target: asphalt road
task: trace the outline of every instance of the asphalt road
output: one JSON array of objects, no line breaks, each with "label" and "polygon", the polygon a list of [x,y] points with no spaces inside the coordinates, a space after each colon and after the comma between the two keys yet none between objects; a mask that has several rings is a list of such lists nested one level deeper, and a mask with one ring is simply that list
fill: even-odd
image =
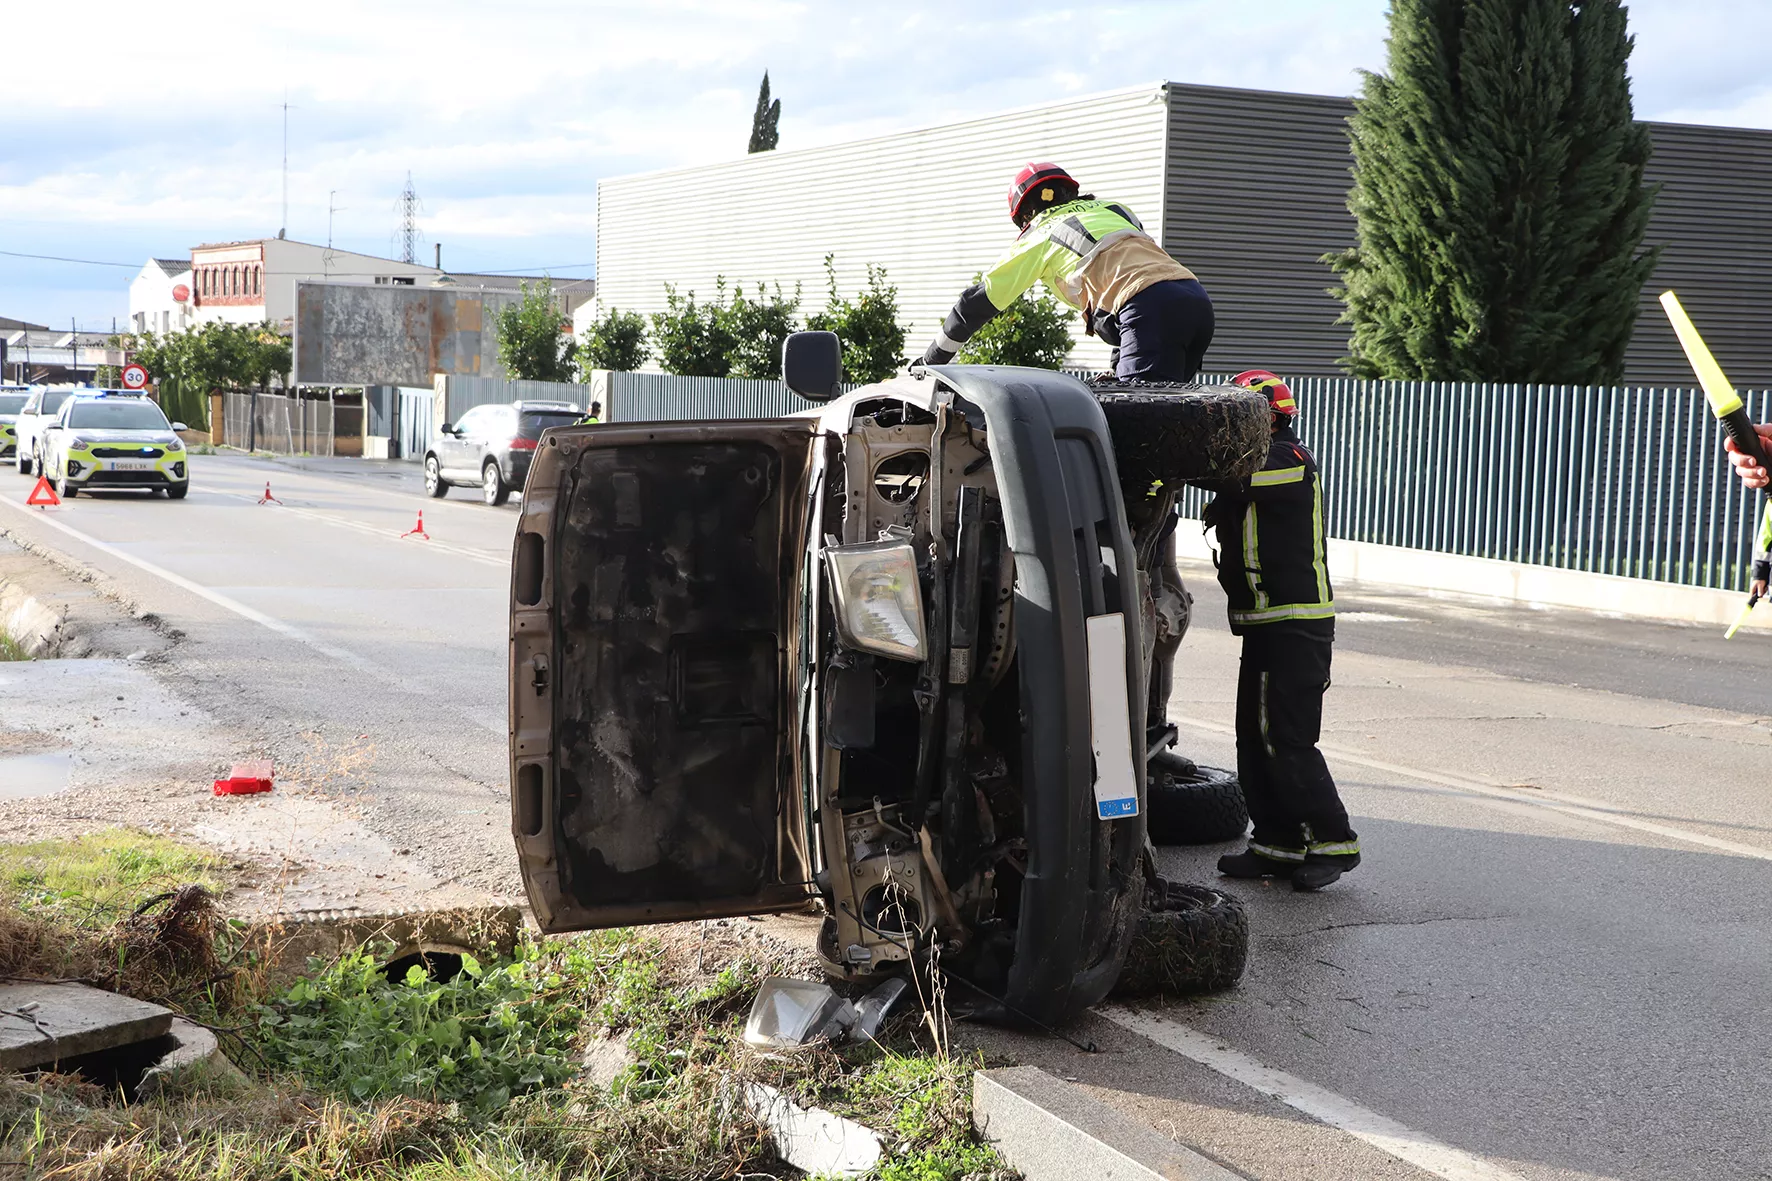
[{"label": "asphalt road", "polygon": [[[1322,896],[1233,882],[1249,909],[1254,944],[1246,983],[1231,993],[1159,1014],[1088,1017],[1079,1029],[1101,1052],[1084,1053],[1054,1039],[995,1037],[1252,1178],[1772,1178],[1772,980],[1772,802],[1767,663],[1772,637],[1748,633],[1727,644],[1711,631],[1346,586],[1323,742],[1367,850],[1365,864]],[[423,866],[427,879],[504,897],[517,894],[506,820],[504,733],[505,600],[515,508],[423,499],[412,468],[199,456],[188,501],[83,496],[53,515],[19,510],[27,484],[0,473],[0,529],[93,566],[179,638],[155,675],[249,742],[309,772],[335,757],[353,816]],[[1228,766],[1236,651],[1208,570],[1190,574],[1199,605],[1173,700],[1187,752]],[[1222,848],[1163,850],[1164,872],[1206,881]],[[421,506],[432,539],[400,538]],[[256,504],[268,476],[282,506]]]}]

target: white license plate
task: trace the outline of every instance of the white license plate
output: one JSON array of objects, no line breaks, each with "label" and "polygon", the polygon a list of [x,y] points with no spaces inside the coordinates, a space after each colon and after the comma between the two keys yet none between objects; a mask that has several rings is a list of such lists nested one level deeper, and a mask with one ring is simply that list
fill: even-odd
[{"label": "white license plate", "polygon": [[115,460],[110,462],[108,466],[110,470],[119,471],[148,471],[154,469],[154,464],[150,461]]}]

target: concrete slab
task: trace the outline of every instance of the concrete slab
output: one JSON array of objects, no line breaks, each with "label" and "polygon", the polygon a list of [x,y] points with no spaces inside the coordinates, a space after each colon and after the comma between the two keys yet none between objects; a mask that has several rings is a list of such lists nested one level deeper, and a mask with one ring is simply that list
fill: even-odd
[{"label": "concrete slab", "polygon": [[145,1072],[136,1092],[138,1100],[164,1095],[181,1086],[241,1082],[245,1076],[221,1051],[217,1037],[211,1030],[181,1018],[174,1018],[167,1036],[173,1044],[159,1060]]},{"label": "concrete slab", "polygon": [[175,1016],[163,1007],[75,983],[50,984],[16,984],[0,986],[0,1070],[25,1070],[51,1065],[57,1061],[145,1041],[167,1034]]},{"label": "concrete slab", "polygon": [[973,1120],[980,1133],[1028,1181],[1066,1181],[1086,1177],[1094,1181],[1241,1181],[1241,1176],[1097,1101],[1082,1090],[1036,1067],[1024,1066],[979,1072],[974,1075]]}]

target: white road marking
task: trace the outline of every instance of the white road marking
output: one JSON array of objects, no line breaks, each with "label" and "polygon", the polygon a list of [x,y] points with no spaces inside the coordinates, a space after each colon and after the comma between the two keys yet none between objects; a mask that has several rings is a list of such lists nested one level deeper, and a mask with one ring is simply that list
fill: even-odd
[{"label": "white road marking", "polygon": [[[1332,759],[1481,796],[1535,807],[1596,822],[1655,835],[1743,857],[1772,861],[1772,850],[1648,820],[1615,811],[1616,805],[1550,791],[1514,789],[1476,779],[1383,761],[1327,744],[1318,744],[1324,755]],[[1206,721],[1176,718],[1178,724],[1217,734],[1235,737],[1235,727]]]},{"label": "white road marking", "polygon": [[1525,1181],[1521,1176],[1409,1128],[1322,1087],[1273,1068],[1215,1038],[1159,1014],[1116,1006],[1095,1009],[1099,1015],[1172,1051],[1273,1098],[1325,1124],[1345,1132],[1383,1152],[1448,1181]]},{"label": "white road marking", "polygon": [[[436,687],[413,681],[353,652],[330,643],[297,626],[259,611],[235,599],[89,535],[44,512],[34,510],[9,498],[0,501],[36,521],[60,531],[89,546],[189,592],[232,613],[309,647],[389,686],[428,699],[436,698]],[[458,708],[458,713],[476,724],[501,736],[507,735],[507,725]]]},{"label": "white road marking", "polygon": [[[279,504],[272,506],[282,513],[300,516],[331,525],[343,527],[384,539],[451,553],[509,571],[510,561],[508,557],[495,556],[484,551],[445,542],[424,539],[408,540],[398,532],[363,522],[313,509]],[[203,485],[193,485],[194,490],[255,502],[259,498],[250,493],[240,493]]]}]

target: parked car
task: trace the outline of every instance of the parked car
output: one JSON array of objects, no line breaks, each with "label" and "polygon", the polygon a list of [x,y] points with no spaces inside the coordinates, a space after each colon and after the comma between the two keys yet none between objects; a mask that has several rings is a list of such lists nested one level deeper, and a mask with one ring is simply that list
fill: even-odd
[{"label": "parked car", "polygon": [[54,420],[44,426],[38,446],[43,474],[56,482],[58,495],[65,499],[95,488],[137,488],[164,492],[172,499],[185,499],[189,489],[188,455],[177,431],[186,429],[183,423],[169,423],[157,404],[141,393],[125,391],[76,390],[61,406]]},{"label": "parked car", "polygon": [[16,421],[19,414],[29,400],[32,390],[27,386],[0,384],[0,458],[17,454]]},{"label": "parked car", "polygon": [[573,424],[583,412],[573,403],[554,401],[520,401],[507,404],[484,405],[471,408],[455,424],[444,423],[424,458],[425,488],[430,497],[443,498],[451,486],[472,484],[479,487],[486,505],[504,505],[513,491],[522,492],[528,477],[530,466],[543,432],[550,428]]},{"label": "parked car", "polygon": [[21,474],[37,475],[42,473],[39,452],[43,427],[55,418],[63,403],[76,392],[77,387],[33,387],[14,424],[16,436],[16,463]]},{"label": "parked car", "polygon": [[818,952],[828,975],[857,982],[939,959],[950,1005],[980,1015],[1051,1024],[1103,999],[1120,975],[1134,939],[1199,952],[1203,987],[1224,987],[1241,973],[1247,930],[1238,904],[1215,890],[1159,880],[1146,850],[1146,768],[1174,739],[1166,716],[1181,592],[1165,553],[1183,480],[1243,478],[1259,468],[1268,447],[1267,403],[1240,387],[1090,386],[1052,370],[935,366],[836,397],[839,346],[831,333],[799,333],[785,348],[786,384],[822,407],[779,419],[638,423],[553,429],[536,455],[515,536],[509,676],[513,833],[530,902],[544,932],[808,909],[824,914]]}]

